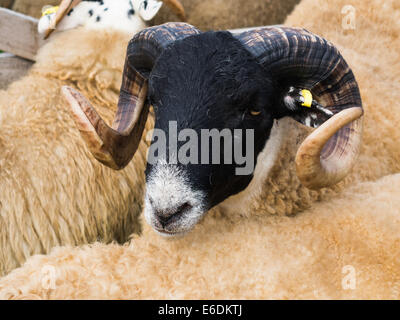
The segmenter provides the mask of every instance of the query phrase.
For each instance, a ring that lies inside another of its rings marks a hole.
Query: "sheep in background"
[[[293,163],[298,138],[284,138],[281,156],[277,160],[259,198],[255,199],[250,211],[225,214],[224,210],[214,209],[186,238],[170,241],[160,238],[147,225],[141,238],[134,237],[130,246],[106,245],[97,244],[80,248],[58,248],[50,255],[32,257],[26,265],[0,280],[0,296],[6,298],[261,298],[400,298],[399,285],[400,272],[398,227],[400,227],[399,196],[400,176],[391,174],[399,171],[399,131],[393,123],[400,118],[400,111],[397,107],[400,95],[397,85],[400,70],[393,68],[399,60],[399,50],[386,51],[385,44],[398,49],[400,28],[396,1],[386,2],[384,6],[374,0],[353,2],[357,12],[357,27],[355,31],[343,30],[340,11],[347,1],[332,4],[322,1],[304,0],[287,20],[287,25],[303,25],[329,39],[339,47],[356,74],[366,111],[364,143],[357,166],[346,180],[347,189],[334,199],[330,199],[323,193],[309,192],[299,187]],[[280,216],[270,217],[269,213],[291,212],[294,206],[316,200],[324,200],[293,218]],[[44,288],[42,284],[48,267],[55,269],[54,289]],[[354,289],[346,287],[345,278],[350,269],[356,273],[356,285]],[[300,138],[304,131],[291,121],[289,131],[298,131]],[[370,47],[371,38],[380,46]]]
[[[39,33],[44,34],[46,39],[51,34],[54,29],[53,24],[57,26],[57,32],[59,32],[82,26],[92,29],[103,28],[113,28],[117,24],[119,30],[132,33],[132,30],[139,30],[143,29],[147,26],[147,22],[155,17],[164,2],[182,19],[184,19],[185,14],[182,6],[178,0],[164,0],[163,2],[155,0],[110,0],[94,1],[70,0],[62,2],[59,8],[57,7],[48,8],[40,20],[38,25]],[[69,19],[63,19],[66,14]]]
[[[283,23],[289,12],[291,12],[295,6],[301,0],[254,0],[250,1],[246,0],[180,0],[185,9],[186,15],[186,21],[190,24],[195,26],[201,30],[219,30],[239,28],[244,28],[268,25],[279,24]],[[159,14],[151,21],[156,25],[161,24],[167,21],[183,21],[175,14],[162,8]]]
[[[121,75],[127,43],[136,29],[134,20],[129,34],[125,29],[119,30],[117,25],[113,28],[106,27],[93,29],[84,27],[70,30],[57,34],[38,52],[36,62],[27,76],[10,85],[6,91],[0,91],[0,243],[0,274],[4,275],[21,264],[32,254],[48,252],[53,246],[82,244],[100,240],[106,242],[114,241],[125,242],[132,232],[138,232],[137,216],[141,211],[144,183],[143,171],[145,164],[147,144],[143,142],[134,163],[121,172],[114,172],[93,161],[81,141],[67,110],[66,102],[60,98],[60,87],[68,84],[80,89],[103,106],[98,112],[111,120],[121,84]]]

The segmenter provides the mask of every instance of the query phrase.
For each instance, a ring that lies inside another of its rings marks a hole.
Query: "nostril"
[[[170,216],[166,216],[163,212],[157,211],[156,210],[155,214],[159,223],[164,227],[168,224],[168,219],[169,221]]]
[[[155,210],[155,214],[157,217],[157,219],[163,227],[176,221],[183,215],[183,213],[187,211],[192,208],[192,205],[188,202],[184,203],[174,210],[170,210],[166,211],[162,210],[163,211]]]
[[[186,211],[190,209],[191,207],[192,209],[192,205],[188,202],[185,202],[185,203],[178,207],[174,214],[174,215],[181,214]]]

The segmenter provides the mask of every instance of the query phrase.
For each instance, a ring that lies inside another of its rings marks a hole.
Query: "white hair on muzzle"
[[[146,184],[146,191],[144,215],[147,222],[160,234],[164,236],[177,236],[182,235],[193,229],[205,213],[203,205],[205,195],[202,191],[196,190],[192,188],[184,170],[175,166],[168,164],[165,160],[161,160],[156,165]],[[157,219],[157,212],[162,212],[167,215],[170,213],[173,214],[175,209],[183,205],[187,205],[185,212],[176,223],[171,223],[165,228],[162,227]]]

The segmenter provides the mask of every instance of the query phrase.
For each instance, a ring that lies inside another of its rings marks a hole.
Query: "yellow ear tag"
[[[304,99],[304,103],[303,101],[302,106],[311,108],[312,102],[312,95],[310,91],[305,89],[300,91]]]
[[[58,11],[59,7],[60,6],[52,6],[54,7],[50,7],[43,11],[42,16],[44,16],[56,13]]]

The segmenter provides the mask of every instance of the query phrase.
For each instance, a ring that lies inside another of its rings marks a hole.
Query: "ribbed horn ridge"
[[[335,115],[325,122],[326,117],[317,117],[313,123],[320,126],[301,144],[296,156],[297,175],[303,184],[311,189],[326,187],[335,184],[344,178],[355,164],[360,150],[362,133],[363,113],[362,104],[358,86],[353,73],[337,49],[330,42],[303,29],[283,27],[266,27],[242,33],[236,36],[246,48],[273,77],[282,88],[292,86],[310,90],[319,103]],[[305,124],[309,115],[305,112],[303,116],[296,115],[295,119]]]
[[[112,127],[108,126],[105,121],[101,118],[87,99],[75,89],[68,87],[63,87],[62,92],[70,104],[72,115],[79,130],[90,151],[98,161],[116,170],[124,168],[132,158],[139,144],[147,118],[149,107],[146,101],[147,97],[147,79],[157,58],[168,45],[179,39],[199,33],[197,29],[185,23],[170,23],[146,29],[135,35],[128,46],[117,112]]]
[[[174,42],[185,38],[189,36],[195,35],[200,33],[200,31],[194,27],[186,23],[178,22],[170,22],[165,24],[148,28],[136,34],[129,44],[127,52],[127,59],[132,66],[135,66],[135,69],[145,77],[150,73],[153,66],[159,56],[166,47]]]

